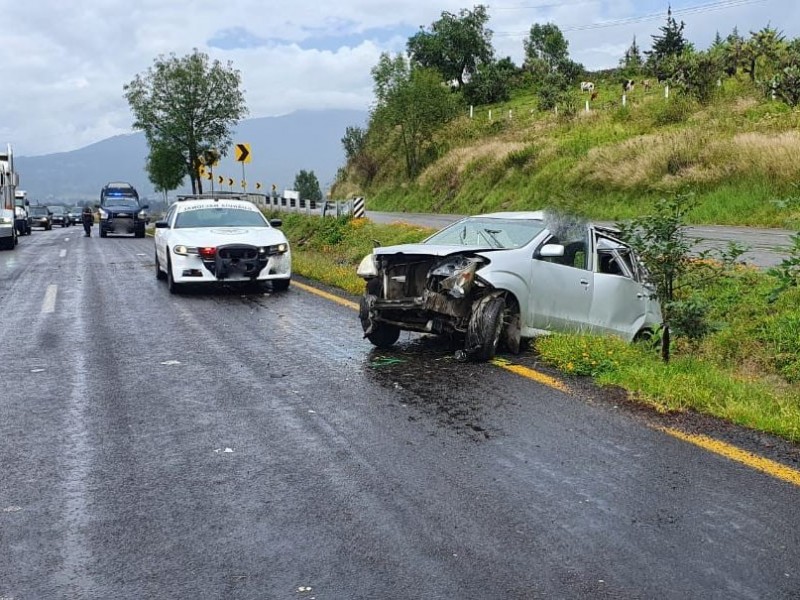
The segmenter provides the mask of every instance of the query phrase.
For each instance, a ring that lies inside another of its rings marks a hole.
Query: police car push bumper
[[[268,246],[257,246],[246,244],[227,244],[214,247],[192,247],[180,245],[173,248],[171,256],[174,282],[179,283],[189,282],[242,281],[267,281],[275,279],[287,279],[291,277],[291,255],[288,245],[282,243]]]

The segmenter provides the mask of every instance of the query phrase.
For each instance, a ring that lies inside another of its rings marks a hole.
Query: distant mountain
[[[314,171],[324,191],[332,184],[338,168],[345,164],[341,140],[348,125],[364,126],[368,116],[364,111],[342,110],[320,111],[299,111],[285,116],[248,119],[240,123],[233,136],[233,143],[250,143],[252,162],[244,165],[249,190],[254,192],[255,182],[261,182],[263,192],[275,184],[279,190],[291,187],[299,170]],[[15,162],[20,175],[20,189],[27,190],[33,202],[98,200],[100,190],[108,181],[127,181],[134,185],[142,196],[155,196],[153,185],[149,182],[144,166],[148,150],[143,133],[112,137],[74,151],[31,157],[19,156]],[[235,179],[234,190],[241,190],[242,164],[233,161],[233,148],[228,148],[228,154],[214,170],[214,174]]]

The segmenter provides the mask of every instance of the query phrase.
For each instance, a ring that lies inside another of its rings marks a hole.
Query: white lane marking
[[[48,286],[44,299],[41,310],[41,314],[47,314],[55,312],[55,308],[58,286],[54,284]]]
[[[60,257],[62,258],[66,257],[67,253],[67,251],[66,249],[62,249],[59,254]]]

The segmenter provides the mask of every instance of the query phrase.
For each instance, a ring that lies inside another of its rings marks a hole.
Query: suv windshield
[[[469,217],[457,222],[423,241],[424,244],[439,245],[471,246],[484,248],[507,249],[519,248],[526,245],[535,237],[544,230],[544,222],[540,220],[528,219],[510,219],[475,217]]]
[[[65,210],[65,208],[61,206],[50,206],[49,209],[53,214],[64,214]]]
[[[40,216],[45,216],[49,214],[48,208],[44,207],[31,207],[30,209],[30,213],[31,215]]]
[[[269,227],[261,213],[253,210],[217,207],[209,207],[207,208],[194,208],[178,213],[175,223],[174,228],[226,227]]]

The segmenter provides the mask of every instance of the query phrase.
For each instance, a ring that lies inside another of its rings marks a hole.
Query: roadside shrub
[[[694,341],[699,340],[716,331],[718,327],[714,326],[709,319],[711,304],[696,294],[686,299],[673,301],[663,307],[669,316],[670,331],[673,335],[685,337]]]
[[[693,113],[693,107],[691,101],[683,97],[671,97],[659,105],[655,111],[653,117],[653,124],[658,127],[685,123]]]
[[[548,363],[565,372],[574,375],[595,377],[618,370],[622,365],[636,361],[640,351],[635,347],[616,337],[601,336],[553,334],[536,338],[534,344],[535,351]]]

